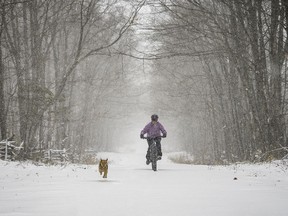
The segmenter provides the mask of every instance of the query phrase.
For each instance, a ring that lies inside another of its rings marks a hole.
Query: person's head
[[[151,121],[155,123],[158,121],[158,115],[154,114],[151,116]]]

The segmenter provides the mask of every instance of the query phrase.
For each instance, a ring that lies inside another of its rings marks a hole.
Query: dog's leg
[[[107,178],[107,171],[104,171],[104,173],[103,178]]]

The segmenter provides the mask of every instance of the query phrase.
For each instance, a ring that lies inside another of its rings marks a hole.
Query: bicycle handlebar
[[[166,138],[166,136],[162,136],[164,135],[160,136],[151,138],[153,137],[144,137],[141,139],[149,139],[162,138]]]

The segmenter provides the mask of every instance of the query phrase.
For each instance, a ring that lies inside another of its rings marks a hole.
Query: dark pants
[[[156,143],[157,151],[157,156],[162,156],[161,143],[161,138],[157,138],[155,139]],[[150,156],[149,151],[150,146],[153,142],[153,140],[151,139],[147,139],[148,147],[147,153],[146,155],[146,159],[150,160]]]

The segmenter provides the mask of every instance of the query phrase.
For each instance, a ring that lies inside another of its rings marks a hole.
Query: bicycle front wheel
[[[152,145],[149,147],[151,148],[150,151],[150,156],[151,160],[152,168],[153,171],[157,171],[157,149],[155,141],[154,141]]]

